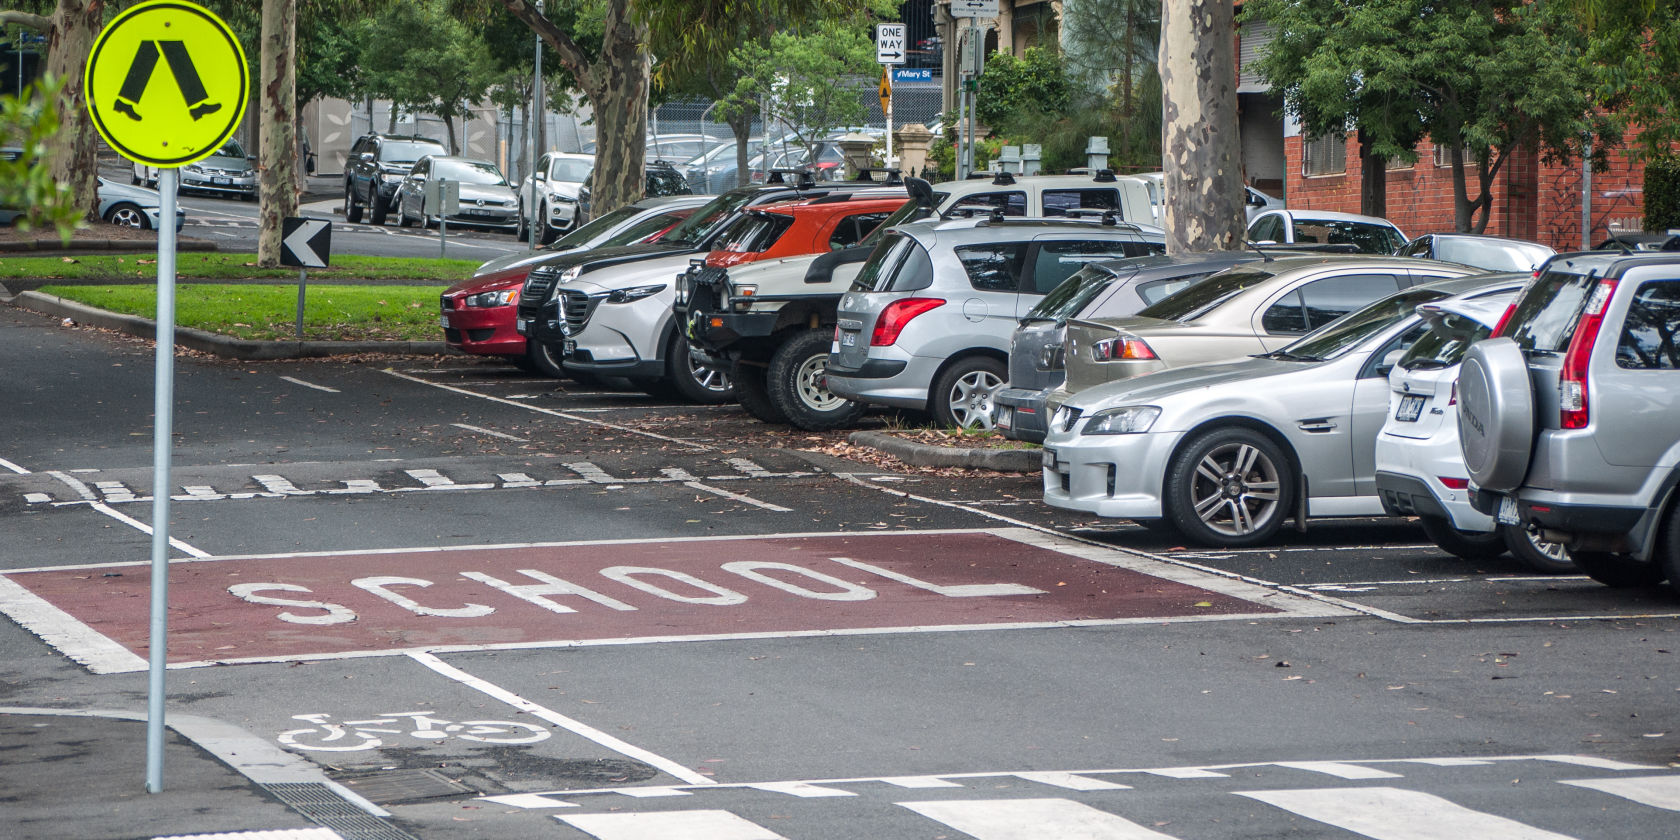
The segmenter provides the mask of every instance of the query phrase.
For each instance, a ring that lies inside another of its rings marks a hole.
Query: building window
[[[1307,176],[1316,176],[1342,174],[1346,172],[1346,134],[1336,133],[1305,140],[1303,144],[1303,174]]]
[[[1452,167],[1451,148],[1443,144],[1439,144],[1434,147],[1433,152],[1434,166],[1441,168]],[[1467,145],[1461,152],[1463,160],[1467,166],[1475,167],[1476,163],[1476,155]]]

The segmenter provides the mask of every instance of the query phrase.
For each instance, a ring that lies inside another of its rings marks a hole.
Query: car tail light
[[[1158,358],[1146,342],[1139,338],[1128,336],[1122,336],[1094,342],[1092,346],[1093,359],[1098,362],[1121,360],[1153,360]]]
[[[1468,478],[1458,477],[1438,476],[1438,479],[1443,486],[1449,489],[1458,490],[1463,490],[1468,488]]]
[[[1458,382],[1455,378],[1451,384],[1451,388],[1448,405],[1449,407],[1457,404],[1457,392]]]
[[[1505,335],[1504,330],[1511,320],[1515,312],[1517,304],[1514,300],[1507,308],[1495,326],[1489,337],[1502,337]]]
[[[893,345],[909,322],[919,315],[946,304],[946,300],[933,298],[906,298],[895,301],[887,306],[877,320],[870,342],[871,346],[883,347]]]
[[[1603,321],[1603,313],[1616,286],[1616,280],[1603,279],[1596,284],[1583,311],[1583,318],[1572,338],[1563,362],[1559,385],[1560,427],[1566,429],[1584,429],[1589,423],[1589,398],[1586,380],[1591,353]]]

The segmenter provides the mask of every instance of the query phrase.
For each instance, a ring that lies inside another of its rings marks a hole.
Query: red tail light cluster
[[[1603,322],[1603,314],[1617,284],[1614,279],[1602,279],[1595,286],[1584,309],[1583,316],[1572,337],[1563,362],[1559,385],[1560,427],[1566,429],[1584,429],[1589,423],[1589,398],[1586,381],[1590,356]]]
[[[909,322],[919,315],[944,305],[946,301],[942,299],[930,298],[905,298],[893,302],[886,307],[877,320],[870,342],[871,346],[883,347],[893,345]]]

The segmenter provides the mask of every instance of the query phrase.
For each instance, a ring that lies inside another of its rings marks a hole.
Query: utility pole
[[[539,33],[535,38],[534,67],[532,94],[532,104],[529,112],[531,119],[531,147],[525,173],[531,184],[530,200],[533,208],[541,206],[537,201],[537,181],[535,177],[536,166],[543,152],[543,125],[544,120],[542,62],[543,41]],[[527,235],[528,251],[534,251],[539,243],[538,221],[532,208],[532,218]],[[544,0],[537,0],[536,7],[539,15],[544,14]]]

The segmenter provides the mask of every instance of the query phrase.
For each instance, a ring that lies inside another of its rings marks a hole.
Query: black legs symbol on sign
[[[208,95],[183,41],[142,41],[113,106],[114,111],[125,114],[136,121],[142,121],[142,116],[136,109],[153,75],[160,53],[166,61],[194,121],[221,109],[221,104],[207,101]]]

